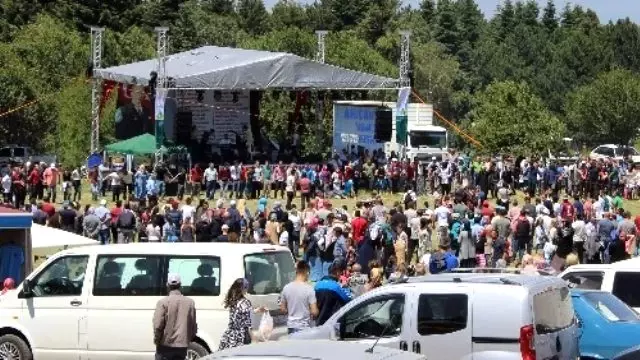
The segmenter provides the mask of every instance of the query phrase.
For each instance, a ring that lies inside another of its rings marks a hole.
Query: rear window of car
[[[568,281],[572,284],[574,288],[592,290],[600,290],[603,280],[604,276],[604,272],[574,272],[563,275],[563,279]]]
[[[533,306],[535,327],[538,334],[544,334],[556,332],[571,326],[574,322],[575,316],[570,294],[568,288],[565,287],[561,288],[553,288],[535,295],[533,299]]]
[[[640,307],[640,285],[640,273],[636,272],[617,272],[615,273],[612,293],[625,303],[631,307]]]
[[[245,276],[249,283],[249,288],[248,293],[255,295],[263,295],[267,294],[280,293],[285,285],[294,280],[295,276],[295,266],[291,253],[287,251],[275,251],[271,252],[265,252],[246,255],[244,258]]]
[[[583,294],[583,298],[597,311],[606,319],[613,322],[619,322],[636,321],[640,320],[637,314],[627,305],[615,296],[609,293],[603,292],[594,292],[592,293],[587,293]]]

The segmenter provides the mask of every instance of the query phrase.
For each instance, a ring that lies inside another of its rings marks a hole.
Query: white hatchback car
[[[324,325],[290,335],[290,339],[329,339],[372,344],[377,341],[381,345],[426,355],[429,360],[470,360],[575,359],[579,357],[578,342],[579,332],[568,287],[564,281],[556,277],[546,276],[529,276],[509,274],[443,274],[409,279],[406,283],[388,285],[367,293],[351,301],[332,316]]]

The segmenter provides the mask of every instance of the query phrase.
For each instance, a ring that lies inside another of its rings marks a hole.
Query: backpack
[[[379,225],[381,236],[381,242],[385,245],[390,246],[388,245],[393,245],[394,239],[393,232],[390,225],[386,223],[383,223]]]
[[[447,270],[445,258],[445,254],[441,252],[435,252],[431,257],[429,263],[429,272],[432,274],[437,274],[443,272]]]
[[[130,230],[132,230],[135,226],[135,216],[132,212],[128,211],[124,211],[118,218],[117,222],[117,226],[123,229]]]
[[[517,237],[521,237],[522,238],[527,237],[530,235],[531,231],[531,225],[527,219],[523,219],[518,219],[515,228],[515,233]]]

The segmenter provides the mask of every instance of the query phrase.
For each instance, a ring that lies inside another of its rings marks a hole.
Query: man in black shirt
[[[60,217],[61,229],[66,230],[64,231],[74,232],[75,222],[77,216],[77,212],[71,207],[68,200],[63,203],[63,209],[59,210]]]

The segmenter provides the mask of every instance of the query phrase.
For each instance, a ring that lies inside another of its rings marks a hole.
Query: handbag
[[[250,328],[245,328],[245,335],[243,340],[243,344],[246,345],[250,344],[252,343],[252,339],[251,332]]]

